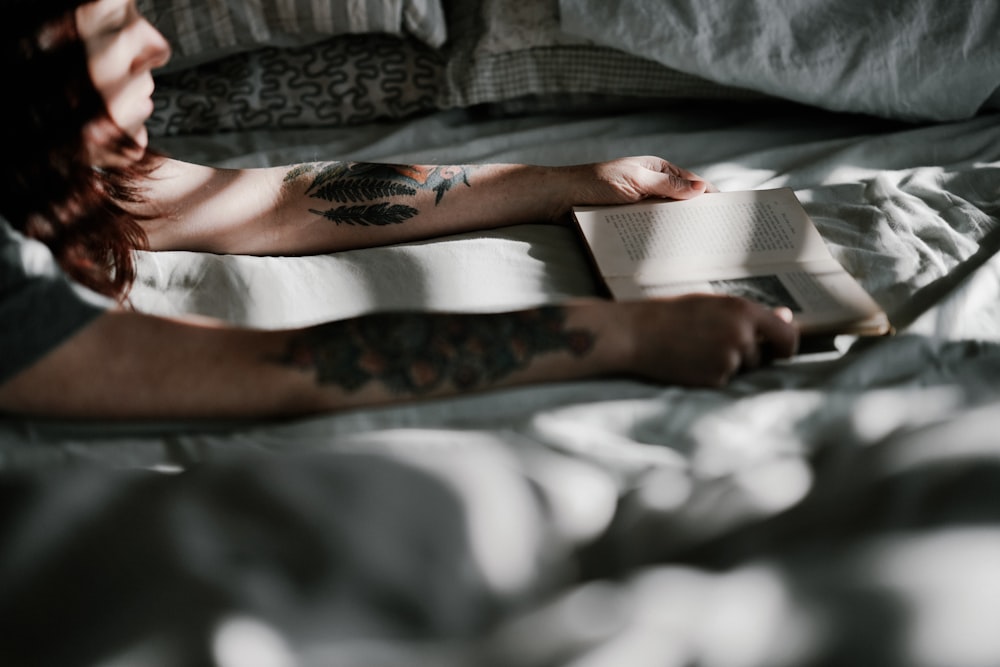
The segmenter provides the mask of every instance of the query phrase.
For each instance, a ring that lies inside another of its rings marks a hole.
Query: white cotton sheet
[[[594,293],[597,288],[583,254],[564,251],[576,242],[570,229],[540,225],[493,233],[454,236],[445,240],[325,256],[297,258],[223,257],[193,253],[142,253],[139,263],[142,279],[132,292],[133,302],[145,311],[165,315],[199,313],[242,325],[266,328],[305,326],[376,311],[416,309],[483,312],[521,308]]]

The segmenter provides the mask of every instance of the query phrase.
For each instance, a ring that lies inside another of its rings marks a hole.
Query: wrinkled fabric
[[[973,117],[1000,88],[1000,46],[995,37],[1000,29],[1000,6],[987,0],[957,3],[946,0],[833,0],[756,0],[736,3],[728,2],[637,0],[609,3],[598,0],[559,0],[560,24],[565,32],[631,53],[710,80],[838,111],[858,112],[912,120],[953,120]]]
[[[793,187],[836,256],[891,313],[938,284],[953,291],[892,338],[836,340],[836,351],[812,354],[739,376],[724,390],[687,390],[621,378],[543,385],[284,422],[105,424],[0,420],[0,618],[16,618],[16,636],[0,636],[0,645],[43,664],[271,665],[539,666],[673,665],[942,664],[963,667],[997,663],[996,619],[1000,408],[1000,257],[990,259],[959,281],[956,272],[992,244],[1000,215],[1000,124],[995,116],[920,127],[779,105],[734,119],[730,107],[588,116],[479,120],[448,112],[386,128],[171,139],[170,154],[232,166],[281,163],[323,155],[404,162],[465,161],[578,162],[627,154],[657,153],[698,172],[722,189]],[[595,296],[598,286],[571,228],[526,225],[437,241],[321,256],[281,259],[178,253],[142,253],[133,300],[137,309],[167,315],[204,314],[251,326],[283,327],[393,307],[491,310]]]

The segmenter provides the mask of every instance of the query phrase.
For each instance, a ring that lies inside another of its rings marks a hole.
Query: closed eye
[[[127,27],[138,13],[137,8],[132,0],[126,0],[119,3],[115,8],[108,12],[101,18],[98,31],[101,36],[112,36],[121,32]]]

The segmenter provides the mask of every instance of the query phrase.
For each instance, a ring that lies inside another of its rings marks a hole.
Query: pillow
[[[446,40],[446,24],[440,0],[380,0],[376,2],[320,2],[310,0],[138,0],[139,8],[170,42],[174,50],[174,58],[168,69],[174,70],[192,66],[213,59],[266,46],[294,47],[307,45],[334,35],[380,33],[412,36],[434,47],[440,47]]]
[[[146,126],[152,136],[161,136],[268,128],[308,128],[351,125],[382,119],[396,119],[434,109],[443,78],[444,60],[439,51],[417,40],[380,34],[344,35],[298,49],[268,47],[228,57],[170,74],[158,74],[154,97],[155,109]]]
[[[612,4],[603,0],[559,0],[561,29],[573,35],[657,61],[670,67],[724,84],[743,87],[838,111],[858,112],[908,120],[953,120],[975,115],[1000,83],[1000,4],[994,1],[956,2],[952,0],[744,0],[737,2],[716,0],[620,0]]]
[[[440,103],[442,107],[462,107],[530,98],[538,100],[565,100],[567,96],[603,96],[701,98],[754,96],[750,93],[715,83],[612,48],[596,45],[590,40],[566,33],[559,27],[558,0],[452,0],[447,7],[451,41],[446,73],[448,84]]]

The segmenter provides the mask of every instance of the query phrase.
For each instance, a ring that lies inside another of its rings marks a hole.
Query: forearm
[[[279,211],[284,245],[290,250],[307,252],[351,249],[419,240],[510,225],[534,222],[553,222],[569,210],[571,203],[569,170],[565,168],[504,164],[476,165],[393,165],[361,163],[320,163],[296,166],[282,175],[283,194]]]
[[[141,419],[266,418],[330,412],[491,390],[517,385],[622,375],[675,384],[721,387],[738,371],[752,369],[768,358],[793,355],[798,341],[790,312],[775,312],[744,299],[707,295],[689,295],[670,299],[624,303],[593,300],[496,314],[397,313],[375,314],[292,331],[256,331],[173,321],[130,312],[106,313],[24,372],[0,386],[0,412],[53,417]]]
[[[284,353],[274,361],[280,365],[306,374],[316,386],[320,409],[373,405],[457,395],[518,385],[595,377],[623,371],[627,365],[626,327],[616,329],[607,325],[615,320],[607,315],[613,304],[595,301],[493,314],[386,313],[332,323],[292,334],[284,343]]]
[[[54,417],[136,419],[267,418],[330,412],[448,396],[521,384],[598,376],[622,369],[620,337],[604,328],[603,301],[564,307],[552,307],[497,314],[451,314],[397,313],[373,315],[293,331],[262,331],[195,325],[125,312],[105,315],[21,376],[0,388],[0,411]]]
[[[224,253],[297,255],[331,252],[398,243],[521,223],[553,221],[570,208],[569,169],[522,165],[398,165],[332,162],[246,170],[217,170],[174,162],[162,170],[161,179],[151,181],[149,198],[156,209],[153,221],[146,223],[152,249],[190,249]]]
[[[695,176],[656,157],[641,157],[594,164],[554,167],[508,164],[436,166],[330,162],[247,170],[221,170],[167,160],[150,176],[146,194],[147,204],[135,212],[142,214],[152,249],[180,249],[249,254],[311,254],[391,244],[522,223],[559,221],[573,205],[628,203],[647,197],[691,197],[709,187]]]

